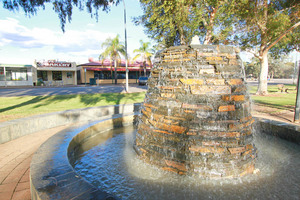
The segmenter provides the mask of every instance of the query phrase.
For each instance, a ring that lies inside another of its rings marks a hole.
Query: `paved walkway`
[[[45,142],[48,138],[69,126],[62,126],[54,128],[34,133],[0,145],[0,200],[31,200],[30,189],[29,177],[30,169],[30,163],[33,155],[40,145]],[[292,123],[293,119],[293,112],[288,112],[273,116],[263,113],[255,113],[254,116],[267,118],[288,123]]]
[[[0,145],[0,200],[31,200],[29,176],[30,170],[30,163],[33,155],[40,145],[45,142],[48,138],[62,130],[68,127],[66,126],[62,126],[54,128],[34,133]]]

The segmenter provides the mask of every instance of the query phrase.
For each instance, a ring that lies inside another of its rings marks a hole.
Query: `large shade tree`
[[[145,76],[146,74],[146,64],[148,63],[149,66],[152,66],[151,58],[153,55],[154,50],[150,48],[150,42],[143,42],[143,40],[140,40],[140,48],[133,51],[133,53],[136,53],[135,57],[132,59],[135,60],[141,58],[143,62],[144,74]]]
[[[159,1],[157,0],[140,0],[141,5],[144,13],[143,15],[134,19],[135,23],[143,25],[146,29],[146,33],[153,39],[167,47],[175,45],[188,44],[194,35],[199,35],[203,44],[218,43],[223,43],[227,44],[230,43],[233,29],[233,24],[236,18],[234,16],[235,4],[235,0],[172,0],[174,1],[166,0]]]
[[[242,49],[254,53],[252,54],[260,60],[260,68],[259,85],[257,90],[257,94],[262,95],[267,94],[268,63],[268,54],[271,49],[280,42],[287,52],[293,49],[288,47],[293,43],[290,36],[295,29],[299,31],[300,21],[299,19],[300,15],[300,5],[299,1],[293,0],[242,0],[237,5],[239,8],[237,12],[241,18],[239,27],[242,34],[237,35],[236,39],[239,39]]]
[[[120,64],[121,59],[121,55],[125,56],[126,52],[125,51],[125,47],[119,39],[119,35],[118,35],[114,38],[109,38],[104,41],[101,46],[106,49],[104,51],[99,57],[101,58],[105,58],[109,57],[114,63],[114,69],[115,73],[114,74],[115,80],[115,84],[117,84],[117,66],[119,62]]]

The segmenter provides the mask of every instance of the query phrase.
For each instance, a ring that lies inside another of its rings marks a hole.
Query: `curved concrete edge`
[[[70,164],[69,160],[74,154],[74,150],[79,147],[81,142],[96,134],[100,134],[117,127],[121,127],[131,125],[134,120],[134,112],[129,115],[124,115],[120,114],[106,117],[98,121],[76,127],[76,126],[68,128],[65,130],[58,133],[45,142],[38,150],[33,157],[30,168],[30,174],[31,196],[32,200],[51,199],[86,199],[84,200],[93,199],[118,199],[103,191],[99,190],[93,186],[76,173]]]
[[[46,114],[40,115],[4,122],[0,124],[0,144],[13,140],[28,134],[47,129],[55,127],[69,124],[73,123],[82,122],[93,121],[100,117],[116,114],[123,113],[123,114],[132,112],[133,110],[137,111],[140,106],[140,102],[135,104],[116,105],[96,107],[92,107],[81,109],[76,109]]]
[[[263,133],[270,135],[275,136],[284,140],[285,140],[298,144],[300,144],[300,126],[295,125],[268,119],[255,117],[255,122],[254,126],[255,130],[259,130]]]

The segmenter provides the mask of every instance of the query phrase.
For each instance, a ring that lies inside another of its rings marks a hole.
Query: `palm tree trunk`
[[[115,78],[115,84],[117,84],[117,60],[115,59],[114,61],[115,73],[114,72]]]
[[[144,70],[144,76],[146,76],[146,61],[143,62]]]

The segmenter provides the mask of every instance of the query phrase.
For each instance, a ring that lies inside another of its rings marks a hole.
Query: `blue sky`
[[[101,47],[101,43],[110,37],[112,38],[119,34],[120,40],[124,42],[124,19],[123,5],[122,1],[118,6],[111,7],[111,11],[107,13],[99,10],[99,15],[98,22],[85,11],[80,11],[76,8],[74,9],[71,23],[67,23],[65,27],[65,33],[62,32],[57,14],[52,9],[52,5],[47,5],[45,10],[40,9],[35,16],[26,17],[23,11],[14,12],[3,9],[1,4],[0,13],[0,63],[21,64],[32,64],[36,58],[36,61],[42,60],[57,59],[61,61],[73,61],[79,64],[88,62],[88,58],[93,57],[96,61],[99,55],[103,50]],[[138,0],[127,0],[126,2],[128,49],[129,56],[133,57],[133,50],[140,47],[139,39],[141,39],[146,42],[151,40],[144,34],[143,26],[135,26],[132,21],[132,17],[141,15],[143,13]]]
[[[56,59],[62,61],[72,61],[78,64],[87,63],[89,58],[98,59],[99,54],[103,52],[101,45],[104,40],[110,37],[112,38],[119,34],[121,41],[125,42],[124,35],[124,19],[123,4],[122,2],[117,6],[111,7],[111,11],[107,13],[99,10],[99,15],[98,22],[85,11],[79,11],[76,7],[73,11],[72,19],[71,23],[67,23],[65,27],[65,33],[62,32],[59,19],[57,15],[52,9],[52,5],[47,5],[45,10],[40,9],[35,16],[28,17],[21,11],[15,13],[2,8],[2,3],[0,9],[0,63],[9,64],[32,64],[35,60],[39,61]],[[139,39],[141,39],[145,42],[149,41],[153,43],[144,33],[142,26],[135,26],[132,21],[132,17],[142,15],[142,11],[138,0],[126,0],[127,20],[128,53],[130,57],[134,57],[133,50],[140,47]],[[242,52],[241,57],[244,61],[248,61],[253,55]],[[293,53],[291,56],[294,61],[297,55],[298,61],[300,58],[300,54]]]

